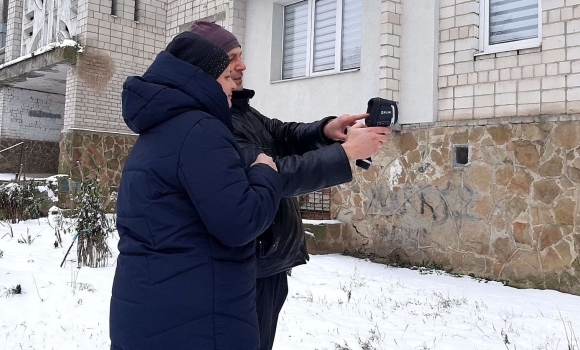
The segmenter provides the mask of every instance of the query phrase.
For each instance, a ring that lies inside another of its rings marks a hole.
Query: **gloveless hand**
[[[345,141],[347,138],[346,132],[347,127],[351,127],[357,123],[357,121],[368,117],[368,114],[364,114],[352,115],[344,114],[332,120],[326,124],[323,131],[326,137],[336,141]]]
[[[342,145],[349,160],[364,159],[376,155],[380,150],[384,142],[388,139],[387,135],[391,133],[391,129],[387,127],[366,127],[361,123],[357,123],[348,129],[346,141]]]
[[[265,164],[271,167],[273,170],[278,171],[277,167],[275,163],[271,157],[263,153],[260,153],[257,157],[254,163],[251,164],[251,166],[253,166],[257,164]]]

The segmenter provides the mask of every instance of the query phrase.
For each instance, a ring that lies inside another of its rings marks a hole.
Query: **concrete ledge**
[[[70,64],[76,63],[79,48],[72,46],[58,46],[35,54],[31,54],[6,63],[0,66],[0,87],[5,86],[29,90],[40,91],[64,95],[66,91],[66,86],[67,72]]]
[[[65,63],[72,64],[76,63],[76,59],[78,54],[78,49],[71,46],[67,46],[65,47],[57,47],[50,51],[47,51],[42,53],[12,64],[8,61],[0,70],[0,81],[2,84],[21,81],[21,76],[33,74],[37,71],[49,68],[60,63]]]

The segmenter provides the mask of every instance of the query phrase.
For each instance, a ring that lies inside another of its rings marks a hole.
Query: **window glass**
[[[351,69],[360,67],[361,55],[361,44],[362,22],[362,2],[359,0],[344,0],[343,5],[343,19],[342,42],[342,50],[341,54],[342,60],[342,65],[341,70]]]
[[[489,43],[490,45],[538,37],[538,17],[539,15],[538,0],[489,0]]]
[[[307,38],[308,26],[308,1],[303,1],[292,5],[285,6],[284,11],[284,33],[282,78],[286,79],[305,76],[306,72],[307,46],[308,42]]]
[[[315,4],[314,41],[313,60],[313,71],[316,72],[335,69],[336,36],[336,20],[337,0],[317,0]]]

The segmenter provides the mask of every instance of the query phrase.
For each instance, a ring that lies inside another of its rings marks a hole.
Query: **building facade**
[[[119,184],[122,166],[136,138],[122,122],[120,94],[126,76],[141,74],[172,37],[200,18],[219,23],[237,35],[243,47],[246,64],[245,85],[258,91],[251,104],[265,115],[287,121],[313,121],[328,115],[365,113],[367,100],[376,96],[398,101],[401,122],[369,170],[356,169],[354,182],[332,189],[330,215],[343,223],[329,226],[311,245],[322,252],[360,251],[413,262],[432,261],[457,272],[511,282],[514,286],[555,289],[580,295],[580,0],[522,0],[506,2],[487,0],[126,0],[4,0],[2,8],[3,63],[0,67],[0,144],[2,149],[24,141],[24,161],[29,172],[59,172],[76,177],[96,171],[111,189]],[[1,171],[10,171],[21,159],[16,147],[0,154]]]

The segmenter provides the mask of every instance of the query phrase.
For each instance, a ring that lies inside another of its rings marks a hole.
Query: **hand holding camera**
[[[324,129],[324,133],[326,137],[335,141],[345,141],[347,137],[346,132],[348,127],[354,126],[359,120],[368,118],[370,116],[368,114],[364,114],[352,115],[344,114],[330,121],[325,125]]]
[[[367,112],[370,116],[364,120],[367,126],[372,128],[377,127],[387,127],[398,122],[398,108],[396,102],[380,98],[371,98],[368,102]],[[368,169],[372,163],[371,157],[364,159],[359,159],[356,161],[356,165],[364,169]]]
[[[342,145],[349,160],[358,160],[367,158],[376,155],[380,150],[384,142],[388,139],[387,135],[391,133],[390,128],[381,126],[373,127],[367,127],[361,123],[356,123],[355,125],[349,128],[346,140]]]

